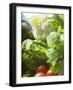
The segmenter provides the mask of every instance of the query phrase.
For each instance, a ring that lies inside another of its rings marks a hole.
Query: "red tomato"
[[[36,70],[36,73],[41,72],[42,72],[46,73],[49,68],[50,68],[50,64],[42,64],[44,65],[40,65]]]
[[[51,71],[48,71],[46,74],[46,76],[56,76],[58,74]]]
[[[39,72],[34,75],[37,77],[46,76],[46,73],[42,72]]]

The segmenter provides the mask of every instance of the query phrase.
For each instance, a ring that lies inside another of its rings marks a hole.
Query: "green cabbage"
[[[33,27],[33,34],[35,38],[36,39],[46,41],[46,39],[50,32],[57,31],[57,30],[61,30],[64,31],[62,29],[64,29],[64,15],[60,14],[53,14],[50,18],[50,15],[45,15],[44,17],[42,16],[36,16],[32,17],[32,21],[31,19]],[[59,29],[60,27],[61,29]]]

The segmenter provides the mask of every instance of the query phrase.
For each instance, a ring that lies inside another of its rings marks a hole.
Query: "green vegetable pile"
[[[37,15],[39,16],[33,16],[30,20],[32,24],[32,33],[33,37],[34,37],[33,39],[29,37],[30,38],[26,37],[21,43],[22,43],[22,50],[21,48],[22,58],[21,56],[22,60],[22,77],[26,77],[35,76],[35,71],[37,68],[38,67],[43,64],[51,64],[50,70],[53,72],[57,73],[57,75],[64,75],[64,15],[62,14],[52,14],[51,16],[49,15],[41,16]],[[27,32],[27,36],[32,36],[30,35],[31,33]],[[22,33],[23,37],[22,35],[23,38],[22,39],[25,37],[25,32],[24,34],[24,36]],[[26,30],[25,29],[26,28],[21,28],[23,29],[22,30],[24,29],[24,31]]]

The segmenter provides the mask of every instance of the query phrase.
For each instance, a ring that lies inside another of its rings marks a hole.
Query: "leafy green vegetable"
[[[46,63],[47,57],[45,53],[46,49],[47,51],[47,46],[44,42],[40,41],[27,39],[28,40],[25,40],[22,44],[22,62],[24,65],[25,66],[31,70],[35,70],[35,68],[41,64],[42,64]]]
[[[56,73],[58,73],[58,75],[63,75],[64,73],[64,60],[60,60],[60,61],[53,65],[50,69],[52,71]]]
[[[33,33],[33,34],[35,38],[36,39],[46,41],[46,39],[50,32],[57,31],[58,30],[59,31],[63,31],[64,27],[64,20],[63,22],[64,18],[64,15],[59,14],[61,15],[55,14],[50,17],[48,16],[42,17],[44,16],[37,16],[33,17],[31,21],[32,21],[32,24],[34,28]]]
[[[53,22],[52,22],[54,26],[58,29],[58,28],[60,25],[63,30],[64,28],[64,15],[59,14],[61,15],[55,14],[54,14],[52,18]]]
[[[22,70],[23,74],[22,72],[23,77],[27,77],[34,76],[35,72],[35,69],[39,66],[43,64],[48,63],[48,64],[51,63],[52,65],[50,69],[52,71],[56,73],[58,73],[58,75],[63,75],[64,73],[64,15],[62,14],[51,14],[51,18],[50,15],[40,16],[40,15],[32,17],[32,21],[31,19],[32,25],[33,26],[32,29],[33,35],[30,35],[30,37],[27,36],[29,36],[29,34],[25,34],[27,35],[26,40],[24,38],[24,41],[22,43],[22,52],[21,50],[22,56]],[[26,29],[24,30],[28,32],[29,31],[25,30],[30,28],[25,27]],[[35,40],[32,39],[34,39],[35,37]],[[27,39],[28,37],[29,39]],[[34,35],[34,38],[33,37]]]
[[[52,69],[52,71],[54,71],[58,73],[59,75],[62,74],[63,74],[63,70],[64,69],[60,70],[59,71],[60,67],[63,68],[64,68],[63,64],[64,60],[64,34],[62,34],[58,32],[51,32],[47,38],[47,43],[49,47],[49,48],[46,52],[46,54],[48,58],[47,63],[52,63],[53,66],[51,67]],[[61,66],[62,66],[63,67],[61,67]]]
[[[47,43],[50,48],[55,47],[58,42],[59,44],[59,40],[60,34],[56,32],[52,32],[48,35],[47,39]]]
[[[40,26],[41,22],[41,17],[39,16],[35,16],[33,17],[32,18],[32,25],[36,27],[37,30],[39,26]]]

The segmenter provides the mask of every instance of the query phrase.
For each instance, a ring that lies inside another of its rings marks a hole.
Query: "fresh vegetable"
[[[25,77],[38,76],[36,77],[43,76],[49,76],[64,75],[64,15],[62,14],[48,14],[50,15],[43,14],[45,15],[41,14],[43,15],[38,15],[31,17],[30,18],[31,23],[32,27],[30,26],[28,22],[26,22],[22,23],[22,43],[21,47],[22,47],[21,52],[22,58],[21,56],[22,60],[22,76]]]
[[[44,42],[40,41],[27,39],[28,40],[25,40],[22,44],[22,63],[24,67],[25,69],[25,67],[29,69],[27,70],[32,70],[32,71],[36,69],[39,65],[44,64],[46,63],[47,57],[45,51],[46,53],[47,47],[47,46]],[[25,70],[24,71],[25,73]]]
[[[56,76],[57,74],[58,73],[52,72],[50,69],[46,74],[46,76]]]
[[[51,70],[56,72],[60,75],[63,75],[64,73],[64,34],[63,34],[59,32],[51,32],[47,38],[47,43],[49,47],[49,48],[46,52],[46,54],[48,58],[47,63],[51,63],[52,65],[51,69],[50,67]],[[61,71],[60,69],[61,67]]]
[[[40,65],[36,70],[36,73],[41,72],[47,73],[46,72],[48,71],[46,70],[50,70],[49,69],[51,65],[52,64],[42,64],[44,65]]]
[[[42,72],[39,72],[35,74],[35,78],[36,77],[46,76],[46,73]]]
[[[36,16],[32,17],[32,20],[31,20],[34,30],[33,29],[33,34],[35,38],[36,39],[37,39],[41,40],[46,41],[46,39],[50,32],[57,31],[60,26],[62,30],[63,28],[64,30],[64,21],[63,21],[64,19],[64,15],[60,14],[62,15],[54,14],[52,15],[50,15],[46,16],[45,14],[45,17],[38,15],[40,16]]]

